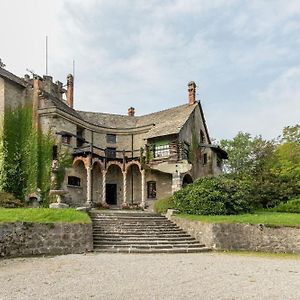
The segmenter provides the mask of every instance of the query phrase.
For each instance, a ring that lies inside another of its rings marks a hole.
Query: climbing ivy
[[[51,158],[52,145],[55,143],[51,133],[43,134],[37,130],[32,125],[32,107],[20,106],[15,110],[7,109],[2,120],[0,136],[0,190],[12,193],[15,197],[24,201],[26,196],[31,193],[35,192],[39,189],[41,193],[43,201],[46,204],[48,200],[50,187]]]

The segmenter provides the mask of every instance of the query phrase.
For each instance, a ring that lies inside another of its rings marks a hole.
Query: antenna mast
[[[48,37],[46,34],[45,47],[46,45],[45,54],[46,57],[44,58],[46,59],[45,64],[45,72],[47,76],[48,74]]]

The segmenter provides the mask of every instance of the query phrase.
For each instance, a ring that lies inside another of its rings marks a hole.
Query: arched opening
[[[188,174],[187,174],[183,177],[182,186],[183,187],[184,187],[191,183],[193,183],[193,181],[192,177]]]
[[[102,198],[102,173],[101,168],[99,163],[95,162],[93,165],[92,174],[93,178],[92,183],[92,197],[94,204],[98,205],[100,205]]]
[[[127,169],[127,202],[130,204],[138,204],[141,202],[142,198],[142,193],[141,188],[142,190],[141,177],[141,173],[138,165],[136,164],[131,164]]]
[[[120,205],[122,204],[123,196],[123,175],[120,166],[113,164],[111,164],[108,168],[106,178],[106,203],[109,205]]]

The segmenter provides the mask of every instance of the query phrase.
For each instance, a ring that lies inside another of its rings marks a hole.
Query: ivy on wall
[[[21,106],[14,110],[6,109],[0,134],[0,189],[13,194],[15,197],[24,201],[26,196],[34,192],[40,191],[43,200],[43,204],[47,205],[49,201],[50,179],[52,159],[52,147],[54,143],[54,139],[51,133],[45,134],[40,132],[32,126],[32,108]],[[60,172],[64,174],[64,167],[67,163],[63,163]],[[64,155],[69,157],[71,155]]]

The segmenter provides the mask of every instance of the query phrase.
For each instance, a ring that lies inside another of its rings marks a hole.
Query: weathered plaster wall
[[[171,216],[170,219],[184,230],[199,241],[207,246],[217,250],[243,250],[268,252],[287,253],[300,253],[300,229],[287,227],[273,228],[267,227],[261,224],[257,225],[243,224],[222,224],[204,223],[197,221],[192,221],[181,218],[175,216]]]
[[[81,253],[93,250],[92,229],[92,224],[63,224],[57,223],[45,224],[21,222],[23,223],[0,223],[0,257],[12,257],[33,255],[48,254],[54,255],[58,254]]]

